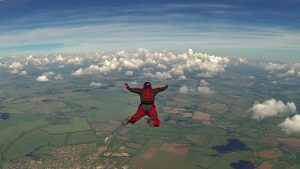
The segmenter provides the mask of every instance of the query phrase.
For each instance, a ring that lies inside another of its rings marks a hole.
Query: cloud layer
[[[261,120],[268,117],[272,117],[283,113],[287,113],[290,112],[295,113],[296,111],[296,106],[294,102],[289,102],[286,104],[279,100],[271,99],[269,100],[267,100],[262,103],[255,103],[251,109],[248,110],[253,113],[252,116],[252,118],[257,120]]]
[[[194,72],[208,76],[213,76],[217,74],[225,71],[225,69],[229,63],[229,59],[225,57],[214,56],[203,53],[195,53],[190,49],[188,53],[178,54],[177,55],[170,52],[158,53],[157,52],[153,53],[146,49],[139,49],[139,51],[135,53],[128,53],[124,51],[120,51],[113,54],[100,54],[93,56],[86,60],[93,60],[98,62],[93,63],[86,67],[82,67],[72,72],[72,75],[77,76],[88,74],[106,74],[117,71],[125,71],[125,76],[132,76],[135,69],[142,69],[143,71],[142,75],[152,78],[165,79],[175,78],[182,79],[186,78],[186,73],[190,72]],[[82,57],[81,61],[85,61],[86,59]]]

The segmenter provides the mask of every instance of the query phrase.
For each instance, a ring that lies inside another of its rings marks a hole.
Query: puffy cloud
[[[248,62],[247,61],[245,58],[239,58],[238,60],[240,64],[244,64]]]
[[[15,69],[9,72],[12,74],[18,74],[19,72],[19,70],[17,69]]]
[[[157,77],[159,79],[168,79],[172,78],[171,74],[167,72],[157,72],[155,73],[155,77]]]
[[[184,75],[182,75],[177,78],[180,80],[186,80],[188,78]]]
[[[277,70],[283,70],[287,68],[289,66],[286,64],[276,64],[274,63],[270,62],[266,64],[262,64],[263,69],[264,69],[268,71],[273,72]]]
[[[153,78],[162,79],[168,79],[172,78],[171,74],[168,72],[156,72],[155,74],[149,73],[151,72],[147,72],[143,74],[145,75],[144,76]]]
[[[40,82],[44,82],[49,81],[49,80],[46,75],[40,75],[42,76],[38,76],[36,79],[36,81]]]
[[[135,85],[139,84],[135,81],[131,82],[130,81],[130,85]]]
[[[268,63],[262,63],[261,66],[263,69],[268,71],[272,73],[280,73],[277,76],[280,78],[284,78],[290,76],[300,76],[300,63],[290,63],[278,64],[270,62]]]
[[[200,86],[196,88],[185,86],[187,85],[184,85],[179,88],[179,93],[186,94],[200,94],[209,95],[215,93],[207,86]]]
[[[81,68],[72,73],[73,76],[79,76],[83,74],[83,69]]]
[[[23,67],[23,65],[19,62],[13,61],[15,62],[12,62],[9,66],[10,69],[22,69]]]
[[[194,53],[192,49],[188,49],[188,53],[189,55],[193,55]]]
[[[271,84],[276,85],[279,83],[276,81],[271,81]]]
[[[68,65],[69,64],[72,64],[77,65],[82,64],[82,63],[84,59],[81,57],[73,57],[75,58],[71,58],[67,60]]]
[[[99,87],[103,86],[102,83],[95,82],[91,82],[90,85],[90,86],[95,87]]]
[[[287,118],[281,123],[279,125],[282,129],[284,131],[289,134],[296,132],[300,133],[300,115],[298,114],[290,118],[290,117]]]
[[[56,80],[63,80],[63,76],[61,74],[57,74],[54,78]]]
[[[201,81],[200,79],[200,85],[205,86],[209,85],[209,84],[206,80],[202,79]]]
[[[209,87],[205,86],[201,86],[197,88],[197,91],[201,94],[209,95],[214,93]]]
[[[295,70],[293,69],[289,69],[286,73],[287,75],[291,75],[291,76],[296,74]]]
[[[63,55],[59,55],[57,56],[56,57],[56,61],[64,61],[65,59],[61,56]]]
[[[20,75],[24,75],[22,76],[27,75],[27,71],[23,70],[24,71],[20,72]]]
[[[189,89],[185,84],[183,87],[182,85],[179,89],[179,93],[185,94],[189,93]]]
[[[133,71],[129,71],[125,72],[125,75],[128,76],[133,76],[134,72],[133,74]]]
[[[105,74],[112,73],[116,71],[126,74],[126,71],[131,71],[134,69],[142,69],[141,73],[136,75],[142,75],[145,73],[150,76],[156,76],[161,79],[168,78],[173,78],[184,79],[193,72],[205,77],[210,77],[223,72],[229,63],[229,59],[225,57],[215,56],[203,53],[195,52],[190,48],[186,53],[179,54],[175,54],[166,51],[160,52],[152,52],[146,49],[140,49],[136,52],[128,53],[124,51],[118,51],[114,53],[108,53],[102,52],[98,53],[74,54],[45,55],[30,55],[26,57],[16,57],[12,59],[19,62],[7,60],[3,63],[1,59],[1,68],[7,61],[9,69],[20,69],[25,65],[34,65],[38,68],[42,68],[49,67],[53,64],[58,64],[58,67],[64,68],[66,64],[80,65],[89,65],[81,68],[71,73],[72,75],[76,76],[99,73],[100,74]],[[159,70],[152,71],[156,69]]]
[[[125,70],[130,71],[133,69],[142,69],[144,74],[145,74],[149,77],[154,76],[158,76],[158,78],[171,78],[174,76],[178,77],[183,76],[185,72],[197,72],[201,74],[206,77],[210,77],[218,73],[224,72],[226,67],[229,62],[229,59],[225,57],[214,56],[203,53],[194,53],[191,49],[186,53],[176,55],[170,52],[158,53],[152,53],[148,50],[144,49],[139,49],[138,52],[130,54],[123,51],[119,51],[114,54],[98,54],[86,60],[91,60],[95,62],[86,68],[82,68],[73,73],[73,75],[77,75],[97,73],[102,73],[106,74],[115,71],[120,71]],[[153,65],[157,68],[164,69],[164,72],[157,72],[153,73]],[[94,63],[97,61],[99,63]]]
[[[269,100],[267,100],[262,103],[257,102],[257,103],[254,104],[252,108],[249,109],[249,111],[253,113],[252,118],[258,120],[265,119],[263,118],[271,117],[275,116],[279,114],[291,112],[294,113],[296,112],[296,106],[294,102],[289,102],[286,104],[279,100],[271,99]]]
[[[43,75],[37,77],[36,80],[40,82],[44,82],[49,81],[49,80],[54,78],[56,80],[62,80],[63,78],[61,74],[59,74],[55,75],[55,73],[51,71],[43,73]]]
[[[44,75],[48,77],[54,76],[56,74],[54,72],[50,71],[49,72],[45,72]]]

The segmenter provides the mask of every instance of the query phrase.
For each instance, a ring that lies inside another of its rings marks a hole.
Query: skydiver
[[[157,114],[156,109],[155,102],[155,98],[156,94],[165,90],[169,87],[167,83],[164,87],[160,87],[152,88],[152,87],[150,82],[145,82],[143,88],[140,88],[136,87],[132,88],[126,83],[125,82],[124,87],[128,90],[132,92],[140,95],[140,100],[141,102],[136,113],[131,116],[130,118],[125,118],[122,122],[123,127],[129,123],[133,124],[140,120],[140,119],[146,115],[150,117],[147,118],[147,122],[150,127],[159,127],[160,125],[160,120]]]

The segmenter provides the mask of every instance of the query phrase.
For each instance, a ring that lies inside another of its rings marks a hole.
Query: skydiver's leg
[[[160,120],[156,112],[156,108],[154,105],[153,108],[149,111],[148,116],[150,117],[147,121],[149,126],[152,127],[159,127],[160,125]]]
[[[145,116],[145,114],[142,108],[140,107],[142,106],[139,106],[137,112],[131,116],[128,122],[128,123],[132,123],[133,124],[140,120],[141,118]]]

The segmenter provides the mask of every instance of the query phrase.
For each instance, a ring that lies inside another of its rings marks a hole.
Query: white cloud
[[[46,75],[42,75],[40,76],[39,76],[35,79],[39,82],[44,82],[49,81],[49,80]]]
[[[19,70],[15,69],[9,72],[12,74],[18,74],[19,72]]]
[[[127,76],[133,76],[134,72],[133,74],[133,71],[126,71],[125,74]]]
[[[95,87],[101,87],[102,85],[102,83],[95,82],[91,82],[90,85],[90,86]]]
[[[205,86],[209,85],[209,84],[206,80],[202,79],[201,81],[200,79],[200,85]]]
[[[278,70],[282,70],[287,69],[288,65],[286,64],[278,64],[270,62],[266,64],[262,64],[262,68],[268,71],[273,72]]]
[[[179,93],[186,94],[200,94],[209,95],[215,93],[207,86],[200,86],[196,88],[185,86],[187,85],[184,85],[179,88]]]
[[[201,94],[209,95],[214,93],[209,87],[205,86],[201,86],[197,88],[197,91]]]
[[[189,88],[185,85],[181,86],[179,89],[179,93],[186,94],[189,92]]]
[[[83,73],[83,69],[81,68],[72,73],[73,76],[81,76]]]
[[[177,78],[180,80],[186,80],[188,78],[184,75],[182,75]]]
[[[293,69],[289,69],[286,73],[287,75],[291,75],[291,76],[296,74],[295,70]]]
[[[188,49],[188,53],[189,55],[193,55],[194,53],[192,49]]]
[[[244,64],[248,62],[247,61],[245,58],[239,58],[238,60],[240,64]]]
[[[61,74],[57,74],[54,78],[56,80],[63,80],[63,76]]]
[[[289,117],[287,118],[281,123],[279,125],[282,129],[284,131],[289,134],[296,132],[300,133],[298,132],[300,132],[300,115],[298,114],[290,118]]]
[[[19,62],[13,61],[15,62],[12,62],[9,66],[10,69],[22,69],[23,67],[23,65]]]
[[[155,75],[156,78],[161,79],[169,79],[173,77],[169,74],[171,73],[165,72],[156,72]]]
[[[273,85],[277,85],[279,83],[276,81],[272,81],[271,82]]]
[[[260,120],[268,117],[272,117],[277,115],[279,114],[291,112],[294,113],[296,112],[296,106],[294,102],[289,102],[286,104],[279,100],[271,99],[269,100],[267,100],[262,103],[255,103],[252,108],[249,109],[249,111],[253,113],[252,116],[253,119]]]
[[[65,59],[61,56],[63,55],[57,55],[56,57],[56,61],[64,61]]]
[[[54,76],[56,74],[54,72],[50,71],[49,72],[45,72],[44,75],[48,77]]]
[[[160,79],[168,79],[172,78],[171,74],[168,72],[157,72],[154,74],[153,74],[149,72],[145,72],[144,75],[146,77],[148,77]]]
[[[146,49],[140,49],[136,52],[128,53],[124,51],[118,51],[114,53],[107,53],[103,52],[95,54],[96,53],[88,54],[90,53],[82,54],[61,54],[53,56],[49,55],[30,55],[26,57],[16,57],[12,60],[18,60],[18,62],[14,61],[8,61],[9,69],[20,69],[26,65],[33,65],[40,69],[46,68],[50,68],[50,65],[55,64],[60,68],[64,68],[66,64],[81,65],[89,64],[88,66],[79,68],[70,74],[77,76],[89,74],[109,74],[118,71],[125,74],[130,75],[129,72],[139,68],[141,73],[137,73],[137,76],[145,74],[149,77],[156,77],[160,79],[167,79],[171,78],[184,79],[188,79],[187,75],[191,75],[191,72],[198,74],[205,77],[210,77],[223,72],[229,63],[229,59],[225,57],[215,56],[202,53],[198,53],[190,49],[185,53],[179,54],[174,54],[171,52],[152,52]],[[56,75],[44,74],[48,77]]]
[[[27,75],[27,71],[23,70],[24,71],[20,72],[20,75],[24,75],[22,76]]]

